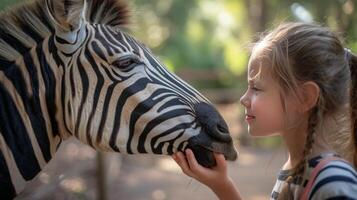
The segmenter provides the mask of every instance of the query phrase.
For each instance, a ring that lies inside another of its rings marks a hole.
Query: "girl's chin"
[[[255,137],[266,137],[279,135],[280,134],[268,132],[256,131],[248,128],[248,132],[250,136]]]

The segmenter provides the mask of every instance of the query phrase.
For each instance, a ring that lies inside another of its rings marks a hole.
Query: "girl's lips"
[[[255,119],[255,116],[250,115],[246,114],[245,120],[248,122],[249,122]]]

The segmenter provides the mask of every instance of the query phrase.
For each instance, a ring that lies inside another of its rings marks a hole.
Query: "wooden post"
[[[103,152],[97,151],[97,157],[96,161],[97,165],[97,191],[98,199],[101,200],[107,200],[106,189],[106,175],[104,170],[105,170],[104,156],[105,156]]]

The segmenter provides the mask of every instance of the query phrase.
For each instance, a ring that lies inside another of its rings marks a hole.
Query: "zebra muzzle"
[[[192,149],[198,162],[202,165],[206,167],[211,167],[216,164],[214,159],[213,152],[220,153],[224,155],[227,160],[237,160],[238,154],[233,144],[233,140],[229,133],[228,127],[226,123],[222,117],[218,112],[212,105],[205,103],[200,103],[196,105],[195,110],[197,117],[197,124],[201,126],[201,130],[200,134],[189,139],[187,147],[188,148]]]
[[[193,152],[199,164],[205,167],[212,167],[216,165],[216,162],[214,157],[213,152],[219,153],[224,155],[225,159],[233,161],[237,159],[238,155],[238,153],[234,146],[232,141],[227,143],[218,142],[216,141],[209,135],[203,132],[200,133],[200,134],[190,139],[189,139],[188,143],[187,148],[190,148]]]

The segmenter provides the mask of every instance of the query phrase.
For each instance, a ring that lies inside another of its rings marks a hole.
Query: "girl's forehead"
[[[264,59],[261,57],[255,57],[252,55],[249,61],[248,68],[248,80],[255,79],[265,79],[271,76],[269,64],[266,59]]]

